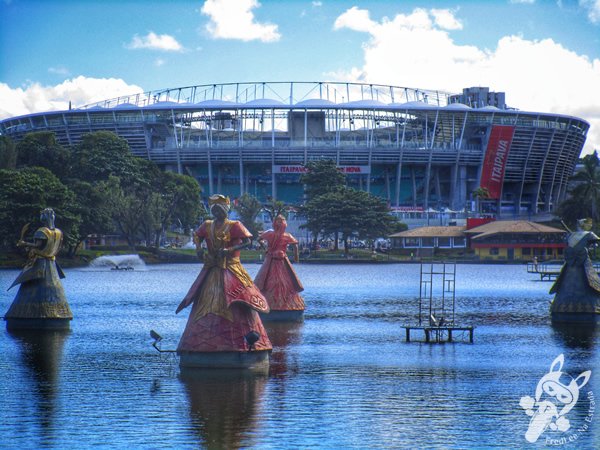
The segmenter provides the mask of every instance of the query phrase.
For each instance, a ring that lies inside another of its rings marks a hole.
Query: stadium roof
[[[500,115],[539,116],[543,119],[552,121],[558,118],[577,121],[573,126],[583,123],[589,125],[585,120],[575,116],[537,111],[522,111],[514,109],[499,109],[493,106],[475,108],[459,103],[447,103],[452,95],[447,92],[378,84],[333,82],[249,82],[210,84],[170,88],[133,94],[105,100],[71,109],[40,112],[11,117],[1,120],[2,125],[13,122],[18,126],[20,121],[45,116],[116,111],[128,112],[141,110],[158,111],[232,111],[268,109],[279,110],[343,110],[384,111],[401,113],[443,111],[450,113],[482,113]]]

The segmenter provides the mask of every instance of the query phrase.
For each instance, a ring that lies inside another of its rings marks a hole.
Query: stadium
[[[67,110],[38,113],[5,119],[0,122],[0,133],[18,141],[28,132],[52,131],[63,146],[76,145],[85,133],[108,129],[127,140],[134,155],[153,161],[165,169],[187,174],[197,179],[206,195],[222,193],[235,198],[247,192],[264,201],[272,197],[295,205],[303,202],[303,192],[300,177],[309,161],[332,158],[346,174],[349,185],[383,197],[395,211],[468,210],[473,207],[473,192],[480,187],[487,188],[486,209],[500,216],[530,215],[552,211],[565,196],[568,182],[584,144],[589,125],[585,120],[567,115],[517,110],[506,106],[504,95],[482,87],[464,89],[461,94],[374,84],[323,82],[254,82],[201,85],[166,89],[116,98]]]

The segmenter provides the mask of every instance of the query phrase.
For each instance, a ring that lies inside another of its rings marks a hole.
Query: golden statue
[[[202,241],[206,241],[207,251],[203,258],[204,265],[200,273],[176,311],[176,314],[191,304],[192,309],[177,349],[182,367],[235,367],[248,368],[268,366],[268,355],[272,347],[258,313],[270,311],[267,302],[240,262],[240,250],[250,245],[252,236],[241,222],[226,218],[230,209],[230,198],[220,195],[214,195],[209,198],[210,210],[215,220],[206,220],[194,234],[194,240],[200,253]]]
[[[60,249],[62,241],[62,232],[54,226],[55,218],[54,210],[47,208],[41,212],[40,219],[45,225],[36,230],[33,237],[33,242],[27,242],[23,239],[29,225],[24,226],[17,246],[28,249],[28,261],[9,289],[20,284],[19,290],[4,318],[7,322],[7,329],[34,328],[41,328],[62,329],[69,328],[69,322],[73,316],[65,295],[60,279],[66,277],[56,261],[56,256]]]

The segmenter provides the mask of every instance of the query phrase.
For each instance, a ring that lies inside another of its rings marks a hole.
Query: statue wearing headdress
[[[9,289],[15,286],[20,285],[17,295],[4,317],[7,322],[7,328],[69,328],[69,322],[73,317],[60,280],[65,275],[55,260],[60,249],[62,241],[62,233],[55,225],[55,214],[51,208],[46,208],[41,212],[40,219],[45,226],[39,228],[35,231],[32,242],[25,242],[24,237],[27,228],[27,224],[23,229],[21,238],[16,246],[28,248],[28,261]]]
[[[193,303],[186,327],[180,340],[177,350],[181,366],[204,367],[229,366],[241,358],[241,352],[247,353],[246,359],[255,359],[259,357],[248,355],[269,352],[272,347],[259,316],[258,312],[269,312],[269,307],[265,298],[257,288],[240,262],[240,249],[250,245],[252,236],[242,223],[227,218],[230,207],[230,199],[221,195],[214,195],[209,198],[209,206],[215,220],[206,220],[194,234],[194,238],[198,251],[202,253],[201,242],[206,241],[207,251],[203,258],[204,265],[199,275],[177,309],[177,313]],[[217,352],[233,352],[229,362],[224,362],[223,354],[219,358],[219,362],[215,362]]]
[[[267,249],[264,261],[255,279],[255,283],[267,299],[271,312],[267,315],[263,315],[263,320],[280,321],[301,321],[305,306],[304,300],[300,294],[304,289],[290,262],[286,252],[289,245],[293,247],[295,263],[298,261],[298,241],[290,234],[286,232],[287,222],[284,216],[278,214],[273,223],[273,230],[268,230],[261,234],[258,241],[262,245],[267,242]]]
[[[600,319],[600,279],[589,255],[589,247],[600,242],[600,238],[591,231],[592,224],[590,219],[583,219],[578,221],[577,231],[571,232],[568,237],[568,246],[565,252],[565,262],[557,279],[549,292],[555,295],[550,308],[553,321],[560,322],[588,322]]]

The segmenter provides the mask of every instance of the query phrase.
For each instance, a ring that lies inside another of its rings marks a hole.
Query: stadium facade
[[[299,181],[305,163],[313,160],[333,159],[347,175],[349,184],[387,199],[391,207],[408,211],[449,208],[457,211],[470,207],[474,190],[484,186],[491,195],[487,205],[497,212],[511,214],[551,212],[566,194],[567,183],[584,144],[589,125],[585,120],[567,115],[515,110],[506,107],[503,93],[495,93],[486,88],[467,88],[460,94],[373,84],[318,82],[257,82],[201,85],[168,89],[112,99],[74,109],[31,114],[0,121],[0,133],[18,141],[29,131],[53,131],[62,146],[76,145],[85,133],[103,130],[111,131],[127,140],[134,155],[150,159],[166,169],[196,177],[206,194],[223,193],[235,198],[247,191],[262,200],[272,197],[291,203],[302,203],[303,188]]]

